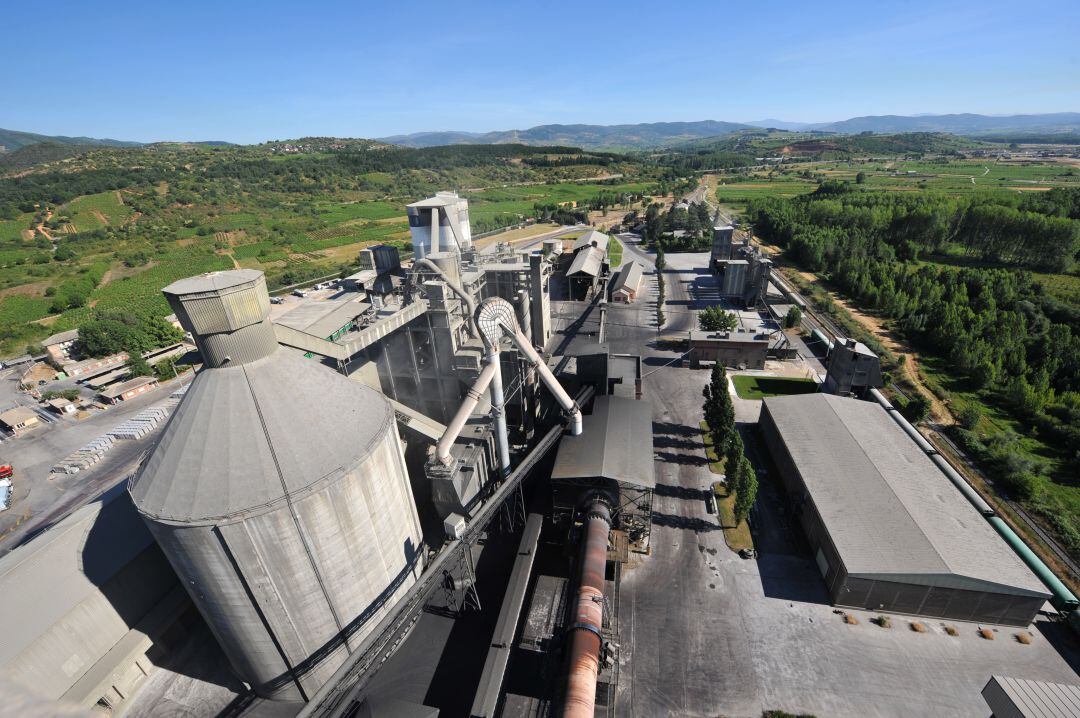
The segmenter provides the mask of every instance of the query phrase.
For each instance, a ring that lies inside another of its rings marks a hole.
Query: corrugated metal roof
[[[193,522],[220,517],[235,517],[242,512],[267,510],[283,499],[282,480],[293,495],[351,468],[367,456],[395,418],[389,404],[377,391],[345,378],[317,362],[280,349],[269,356],[240,366],[209,369],[199,372],[167,424],[138,476],[131,482],[131,493],[140,511],[159,518]]]
[[[128,391],[149,384],[158,382],[155,377],[147,376],[140,376],[128,380],[102,391],[100,395],[110,398],[115,398]]]
[[[354,301],[360,294],[354,292],[352,298],[306,302],[275,319],[275,323],[281,324],[320,338],[326,339],[370,308],[369,303]],[[372,271],[373,278],[378,276]]]
[[[634,292],[638,291],[643,273],[643,267],[639,262],[634,261],[623,266],[619,272],[617,277],[612,284],[612,293],[619,291],[625,287]]]
[[[989,588],[1025,596],[1050,596],[1046,589],[974,508],[877,403],[820,394],[766,398],[764,402],[850,575],[979,590]]]
[[[576,251],[582,248],[595,244],[595,246],[603,250],[607,248],[610,238],[609,236],[598,231],[594,230],[589,230],[573,242],[572,247],[572,251]]]
[[[982,694],[994,715],[1004,717],[1021,716],[1025,718],[1080,718],[1080,686],[1022,679],[1000,676],[993,676],[984,688]]]
[[[567,276],[582,273],[595,277],[599,274],[604,253],[603,249],[593,247],[583,249],[576,254],[573,259],[570,267],[567,272]]]
[[[592,413],[583,417],[583,432],[577,436],[564,436],[561,440],[551,479],[571,479],[601,477],[634,487],[651,489],[655,487],[652,420],[652,408],[649,403],[628,398],[606,395],[595,398]]]

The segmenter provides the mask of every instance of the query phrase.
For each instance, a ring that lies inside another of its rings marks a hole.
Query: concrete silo
[[[305,701],[319,688],[422,571],[421,533],[392,409],[383,395],[278,345],[268,316],[270,304],[262,272],[238,269],[179,280],[163,290],[182,325],[193,334],[205,362],[131,486],[133,500],[242,680],[266,698]]]

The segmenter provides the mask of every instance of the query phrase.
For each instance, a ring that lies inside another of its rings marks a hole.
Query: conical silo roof
[[[266,511],[284,500],[286,490],[295,499],[357,465],[369,454],[395,418],[388,402],[378,392],[344,377],[309,359],[280,348],[267,357],[237,366],[208,369],[198,374],[171,418],[129,491],[142,514],[162,521],[190,523],[219,523]]]

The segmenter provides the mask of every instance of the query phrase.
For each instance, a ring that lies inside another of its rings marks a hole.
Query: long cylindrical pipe
[[[589,509],[584,543],[575,622],[571,627],[573,633],[568,662],[568,677],[563,718],[594,718],[597,676],[599,669],[603,612],[603,593],[611,517],[606,506],[597,500]]]
[[[508,430],[506,420],[504,391],[502,378],[500,354],[497,350],[487,355],[487,368],[493,368],[493,376],[490,386],[490,396],[494,421],[497,447],[501,472],[500,479],[505,478],[509,475],[511,468],[508,437]]]
[[[467,391],[466,396],[455,415],[436,444],[436,458],[445,465],[449,465],[452,461],[450,452],[452,446],[460,434],[469,417],[476,407],[482,394],[493,383],[494,377],[499,374],[497,363],[487,363],[474,383]],[[493,396],[492,401],[493,407],[495,403]]]
[[[513,333],[508,331],[514,343],[536,369],[544,383],[560,405],[569,415],[570,434],[575,436],[581,434],[583,423],[582,414],[579,406],[569,395],[558,381],[525,335],[516,327]]]
[[[1000,517],[994,516],[987,519],[1003,538],[1052,593],[1051,604],[1060,611],[1067,612],[1077,609],[1080,605],[1080,601],[1051,570]]]

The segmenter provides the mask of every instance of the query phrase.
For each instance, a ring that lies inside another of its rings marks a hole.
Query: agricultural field
[[[67,217],[75,232],[83,232],[110,227],[118,227],[130,220],[133,210],[121,201],[122,195],[118,192],[106,192],[80,197],[58,208],[57,214]]]
[[[397,247],[404,256],[410,250],[405,205],[440,190],[457,187],[487,187],[464,193],[470,198],[474,232],[538,214],[534,205],[589,201],[603,193],[640,192],[653,186],[660,171],[637,162],[532,167],[520,157],[564,153],[525,147],[376,148],[364,143],[361,151],[278,154],[274,145],[221,148],[168,144],[136,149],[100,148],[65,161],[63,171],[52,171],[48,165],[0,178],[0,290],[0,356],[17,355],[49,333],[75,327],[97,311],[118,309],[164,316],[169,311],[159,289],[175,279],[192,274],[240,266],[264,270],[271,289],[328,275],[355,271],[360,249],[380,242]],[[627,180],[573,182],[575,178],[618,173]],[[42,222],[48,235],[31,229]]]

